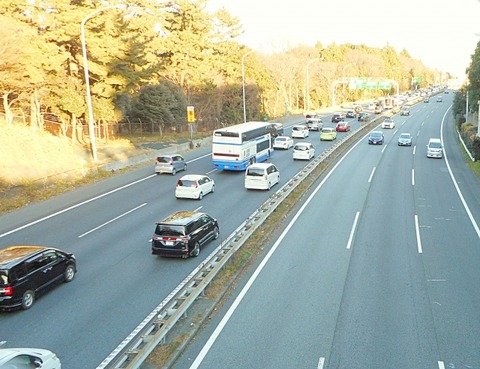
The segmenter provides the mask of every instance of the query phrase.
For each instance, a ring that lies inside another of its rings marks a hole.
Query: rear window
[[[159,224],[157,224],[155,231],[155,235],[181,236],[185,235],[185,227],[180,225]]]
[[[263,176],[264,174],[264,168],[251,168],[251,167],[247,169],[247,175],[250,176]]]
[[[186,187],[196,187],[196,181],[194,180],[178,180],[177,185],[177,186]]]
[[[309,149],[306,146],[302,145],[296,145],[294,148],[294,150],[299,151],[305,151]]]
[[[170,157],[157,157],[157,162],[162,163],[170,163],[170,159],[171,161]]]

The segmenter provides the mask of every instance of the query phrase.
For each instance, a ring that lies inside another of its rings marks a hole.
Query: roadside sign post
[[[187,122],[189,123],[190,139],[191,141],[193,138],[193,125],[195,122],[195,115],[194,106],[187,106]]]

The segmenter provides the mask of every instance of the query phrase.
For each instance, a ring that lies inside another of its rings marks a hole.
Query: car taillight
[[[0,289],[0,293],[1,291],[5,296],[9,296],[13,295],[13,287],[6,287],[2,289]]]

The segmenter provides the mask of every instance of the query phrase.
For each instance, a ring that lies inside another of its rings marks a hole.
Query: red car
[[[336,131],[339,132],[346,132],[350,131],[350,124],[347,122],[338,122],[336,126]]]

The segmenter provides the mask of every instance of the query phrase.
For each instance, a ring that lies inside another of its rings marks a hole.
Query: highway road
[[[5,340],[7,347],[39,347],[52,350],[59,356],[65,369],[91,369],[97,367],[178,284],[225,238],[231,233],[269,197],[280,186],[276,186],[270,191],[248,191],[243,188],[244,173],[212,171],[210,148],[202,148],[185,154],[188,164],[187,173],[207,173],[216,181],[216,192],[204,197],[203,201],[175,199],[174,194],[175,183],[183,171],[174,176],[153,174],[153,165],[139,168],[25,208],[0,217],[0,247],[31,244],[53,246],[75,254],[77,258],[78,272],[73,282],[55,289],[39,298],[29,311],[0,312],[0,341]],[[185,260],[161,258],[150,254],[150,240],[156,222],[177,210],[201,210],[219,219],[221,237],[205,247],[199,257]],[[276,151],[270,160],[279,166],[282,185],[304,166],[305,162],[293,160],[290,151]],[[319,142],[319,132],[312,132],[308,140],[314,143],[318,153],[332,142]],[[332,125],[326,116],[326,126]],[[360,123],[354,121],[353,128]]]
[[[318,183],[281,233],[273,240],[267,255],[236,289],[237,293],[223,306],[178,360],[174,368],[239,368],[386,369],[411,369],[480,368],[480,298],[478,292],[480,281],[480,233],[477,225],[480,220],[479,181],[469,170],[455,136],[450,107],[453,95],[445,95],[442,103],[431,102],[415,106],[410,117],[395,117],[397,128],[385,131],[386,145],[373,146],[362,140]],[[446,155],[443,159],[427,159],[426,145],[430,137],[443,137]],[[410,132],[414,137],[413,147],[398,147],[397,142],[400,132]]]

